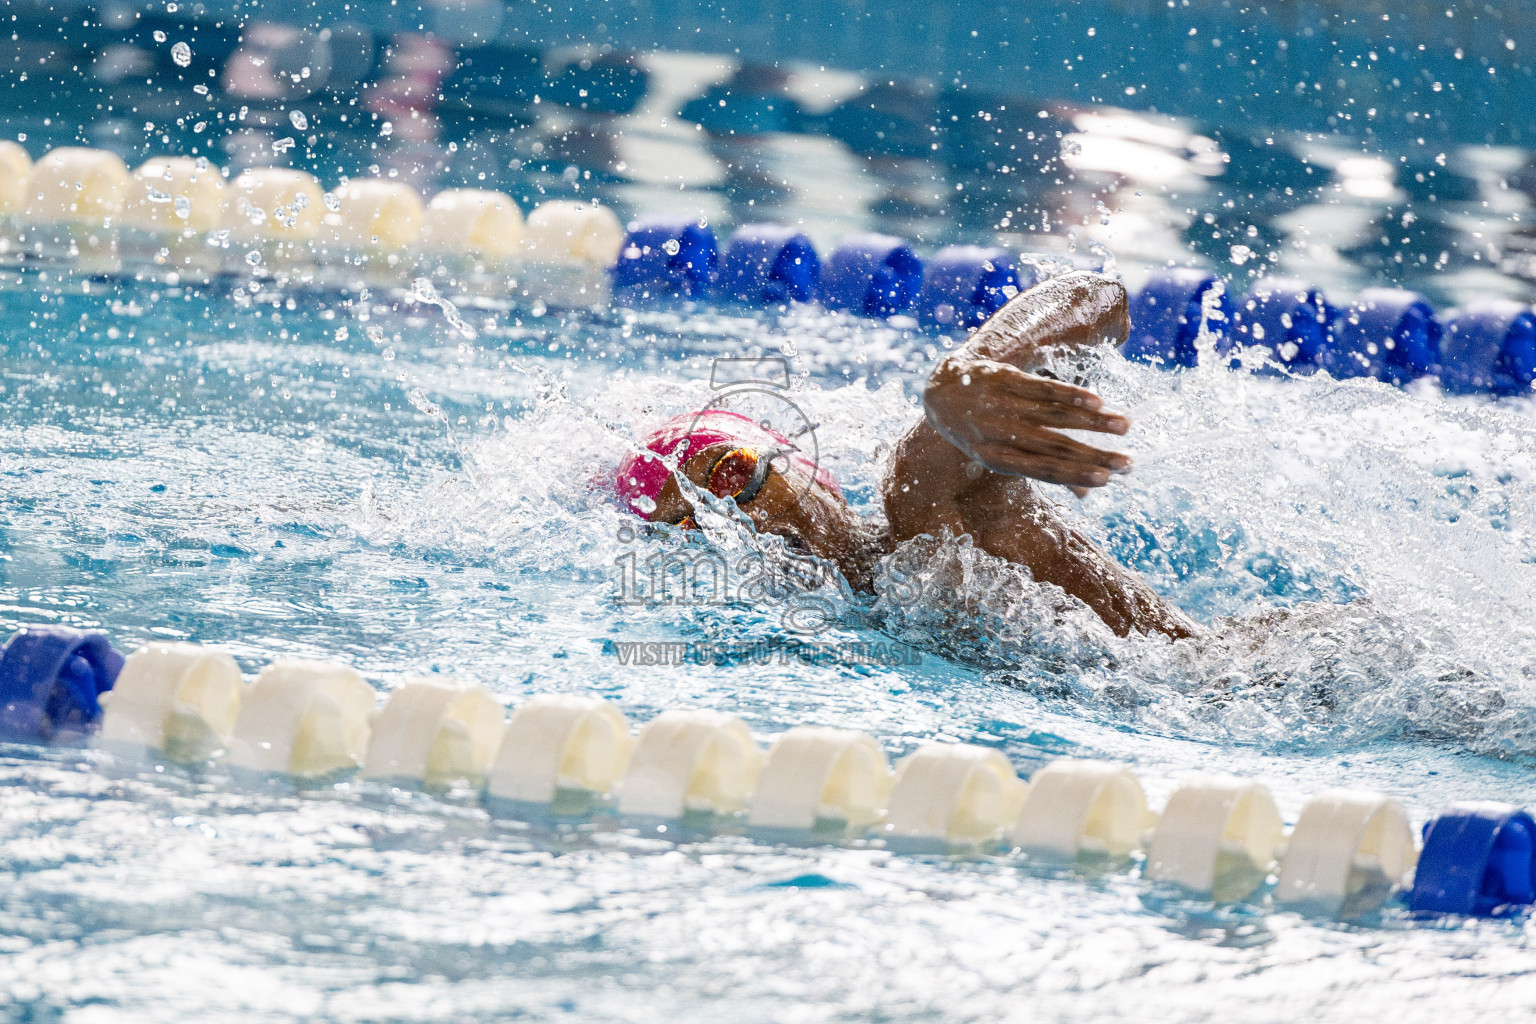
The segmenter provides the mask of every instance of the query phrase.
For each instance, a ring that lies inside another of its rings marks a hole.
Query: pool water
[[[1211,368],[1170,375],[1107,355],[1075,369],[1132,418],[1136,471],[1083,501],[1056,493],[1089,533],[1210,629],[1194,643],[1116,638],[1088,613],[951,539],[906,550],[901,570],[928,585],[919,601],[896,600],[888,573],[874,603],[822,588],[840,621],[815,639],[834,645],[903,640],[916,664],[622,665],[616,646],[629,641],[767,642],[786,635],[779,606],[700,603],[679,607],[621,603],[620,563],[686,542],[642,533],[597,484],[646,425],[708,401],[715,358],[783,357],[824,456],[856,506],[873,518],[883,454],[913,419],[925,373],[951,339],[806,308],[771,314],[717,306],[564,313],[455,296],[474,337],[407,295],[280,290],[253,280],[194,290],[27,274],[1,290],[0,626],[47,622],[106,628],[122,646],[181,637],[229,649],[250,673],[275,656],[340,657],[385,690],[409,673],[454,673],[512,703],[539,692],[597,693],[640,721],[667,707],[710,707],[742,714],[762,744],[794,724],[867,729],[894,758],[933,738],[999,747],[1023,774],[1064,753],[1129,763],[1158,807],[1179,778],[1198,770],[1233,771],[1271,784],[1289,822],[1310,794],[1340,784],[1392,793],[1420,823],[1453,799],[1527,800],[1536,745],[1536,412],[1529,400],[1447,399],[1431,388],[1252,376]],[[1011,858],[932,856],[489,817],[470,793],[424,794],[356,781],[258,784],[220,770],[131,763],[100,752],[6,747],[0,796],[0,1004],[9,1020],[797,1020],[1436,1019],[1532,1004],[1529,920],[1413,922],[1396,904],[1348,925],[1186,899],[1130,875],[1038,872]],[[707,518],[712,545],[744,552],[755,540]],[[955,628],[953,603],[986,628]]]

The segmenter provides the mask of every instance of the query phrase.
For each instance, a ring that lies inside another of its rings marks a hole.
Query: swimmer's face
[[[807,552],[835,563],[854,587],[866,587],[867,570],[858,554],[866,542],[860,522],[841,496],[822,484],[790,458],[749,447],[748,451],[770,462],[760,487],[747,500],[737,499],[738,507],[751,518],[759,531],[780,535]],[[746,471],[733,476],[741,446],[724,441],[698,451],[679,469],[698,487],[718,493],[733,494],[748,481]],[[675,479],[669,479],[660,493],[652,521],[679,524],[693,514],[693,506],[682,493]]]

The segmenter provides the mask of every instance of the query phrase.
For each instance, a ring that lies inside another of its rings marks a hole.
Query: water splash
[[[452,327],[467,339],[472,340],[478,338],[478,332],[462,317],[453,303],[440,295],[429,278],[419,277],[413,281],[411,295],[415,301],[439,308]]]
[[[1231,373],[1168,375],[1111,356],[1072,367],[1132,418],[1136,473],[1062,511],[1177,604],[1207,623],[1208,633],[1194,642],[1115,637],[1092,613],[1062,592],[972,547],[968,538],[935,538],[906,545],[884,565],[867,623],[877,630],[1046,700],[1057,713],[1154,735],[1280,750],[1419,738],[1501,756],[1536,756],[1536,621],[1536,423],[1518,405],[1457,404],[1362,382],[1260,380]],[[653,379],[597,388],[581,406],[559,401],[465,451],[486,493],[518,496],[506,507],[432,505],[433,515],[507,539],[530,529],[539,535],[538,562],[594,567],[587,552],[613,549],[612,535],[627,519],[593,479],[660,415],[698,405],[704,393]],[[805,395],[818,417],[818,440],[856,506],[878,527],[879,439],[899,437],[914,414],[901,389],[843,388]],[[732,558],[752,548],[710,496],[694,498],[704,539]],[[1413,537],[1434,537],[1432,556],[1407,546]]]

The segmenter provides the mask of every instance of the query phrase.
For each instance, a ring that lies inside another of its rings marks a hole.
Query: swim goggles
[[[772,460],[795,449],[779,447],[760,452],[751,448],[737,447],[726,452],[716,461],[707,474],[706,489],[717,498],[733,498],[739,508],[755,498],[765,483],[772,468]],[[694,518],[691,513],[678,524],[685,529],[697,529]]]

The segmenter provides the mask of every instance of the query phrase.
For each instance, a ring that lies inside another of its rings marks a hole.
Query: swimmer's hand
[[[1124,415],[1103,410],[1101,398],[1086,389],[1032,374],[1010,364],[959,352],[943,360],[932,374],[923,395],[927,421],[944,439],[983,468],[1005,475],[1027,477],[1072,488],[1080,497],[1108,482],[1112,473],[1128,471],[1132,461],[1125,454],[1098,449],[1061,433],[1062,428],[1124,435],[1131,425]]]
[[[1073,272],[1045,281],[1017,295],[993,315],[957,350],[945,358],[931,376],[924,397],[928,422],[938,434],[980,466],[998,473],[1069,486],[1081,497],[1131,466],[1127,456],[1093,447],[1059,433],[1064,428],[1125,435],[1130,425],[1124,415],[1103,411],[1101,399],[1090,391],[1033,374],[1052,351],[1067,352],[1123,343],[1130,329],[1127,293],[1121,282],[1096,273]]]

